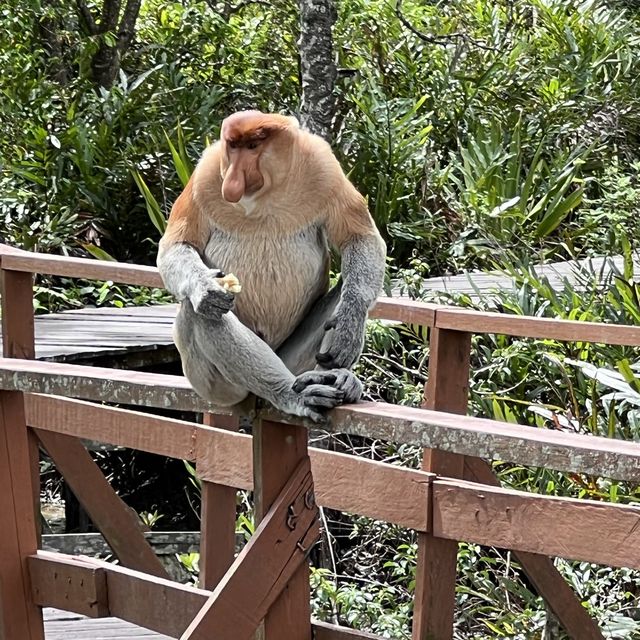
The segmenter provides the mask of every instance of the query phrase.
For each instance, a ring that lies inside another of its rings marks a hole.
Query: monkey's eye
[[[234,141],[229,141],[228,144],[229,148],[234,149],[238,148],[238,143]]]
[[[247,149],[254,150],[258,148],[260,142],[254,141],[247,143]]]

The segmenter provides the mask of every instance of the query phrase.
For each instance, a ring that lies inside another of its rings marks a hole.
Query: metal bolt
[[[315,495],[313,491],[313,489],[309,489],[306,493],[304,499],[304,503],[307,509],[314,509],[316,504],[315,499]]]

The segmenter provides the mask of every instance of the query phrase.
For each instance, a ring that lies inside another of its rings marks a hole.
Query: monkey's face
[[[221,132],[222,156],[221,166],[223,199],[230,203],[238,203],[245,197],[256,198],[270,191],[273,186],[278,183],[283,169],[282,165],[286,163],[286,143],[283,139],[285,133],[292,125],[291,119],[284,116],[263,113],[256,111],[244,111],[231,115],[223,121]]]

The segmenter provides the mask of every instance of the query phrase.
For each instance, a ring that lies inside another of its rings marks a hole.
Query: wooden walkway
[[[619,256],[610,256],[584,259],[575,261],[565,261],[532,266],[534,271],[539,278],[547,278],[552,289],[559,291],[563,289],[565,281],[569,281],[576,290],[583,290],[585,277],[591,274],[598,282],[605,283],[611,281],[614,275],[623,271],[623,258]],[[446,276],[428,279],[423,284],[424,289],[435,293],[466,294],[473,300],[478,300],[499,290],[512,290],[514,286],[513,278],[506,274],[498,272],[470,272],[451,276]],[[640,253],[634,257],[634,280],[640,280]]]
[[[116,307],[87,308],[54,314],[40,315],[35,317],[35,336],[36,358],[44,360],[74,362],[100,360],[102,365],[108,359],[118,360],[111,365],[120,368],[140,368],[149,365],[175,361],[177,356],[172,336],[172,326],[177,308],[177,304],[142,307]],[[3,341],[0,336],[0,348]]]
[[[169,640],[169,636],[162,635],[142,628],[116,618],[103,618],[91,619],[80,615],[51,608],[43,609],[45,624],[45,640],[124,640],[132,638],[150,640]]]

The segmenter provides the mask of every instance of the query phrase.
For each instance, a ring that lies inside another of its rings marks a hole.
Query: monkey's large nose
[[[222,188],[222,196],[224,200],[230,203],[235,203],[239,202],[245,192],[246,186],[246,182],[243,170],[237,170],[232,164],[228,170],[223,181]]]

